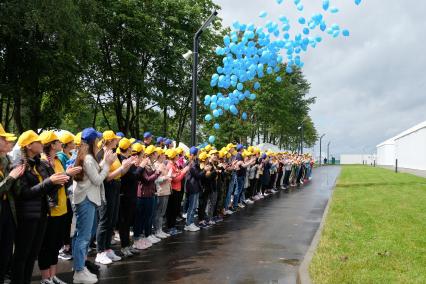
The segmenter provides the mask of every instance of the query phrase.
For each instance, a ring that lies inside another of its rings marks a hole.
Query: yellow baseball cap
[[[40,142],[41,140],[39,136],[33,130],[29,130],[24,132],[19,136],[17,144],[21,147],[25,147],[34,142]]]
[[[81,145],[81,140],[82,132],[80,132],[76,134],[74,138],[74,142],[77,146]]]
[[[209,154],[210,156],[218,153],[219,152],[215,149],[211,149],[213,150],[210,150]]]
[[[179,147],[175,149],[178,155],[182,154],[184,152],[183,148]]]
[[[141,153],[144,149],[143,145],[139,143],[134,143],[132,146],[132,152],[135,153]]]
[[[254,147],[253,146],[249,146],[247,150],[252,153],[254,153]]]
[[[145,150],[145,154],[150,155],[156,151],[156,147],[152,145],[148,146]]]
[[[15,136],[8,136],[10,137],[5,137],[6,141],[11,142],[13,142],[17,140],[17,137]]]
[[[3,127],[1,123],[0,125],[0,136],[3,137],[7,138],[8,137],[15,137],[15,135],[14,134],[5,132],[4,128]]]
[[[210,156],[205,152],[202,152],[199,156],[199,160],[204,161]]]
[[[117,136],[112,130],[108,130],[104,132],[103,133],[103,138],[106,142],[107,141],[115,139],[121,139],[121,137]]]
[[[67,144],[74,141],[75,137],[74,135],[68,132],[64,132],[63,134],[59,136],[59,140],[60,140],[62,144]]]
[[[165,153],[165,151],[160,147],[156,147],[155,151],[159,154],[157,155],[161,155]]]
[[[45,145],[51,143],[51,142],[59,140],[58,136],[52,131],[43,131],[40,135],[39,137],[41,142]]]
[[[169,149],[165,151],[165,153],[167,157],[167,158],[172,159],[174,159],[177,155],[178,154],[176,150],[174,149]]]
[[[122,138],[119,143],[119,145],[118,145],[120,149],[126,150],[131,146],[131,142],[130,140],[126,138]]]
[[[133,138],[128,139],[130,140],[131,144],[135,143],[137,141],[135,140],[137,139]]]
[[[212,146],[209,144],[205,146],[204,149],[207,153],[208,152],[212,150]]]

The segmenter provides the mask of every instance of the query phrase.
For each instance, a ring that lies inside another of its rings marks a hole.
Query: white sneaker
[[[73,279],[73,283],[92,284],[97,283],[98,281],[97,276],[89,272],[86,267],[81,271],[75,271],[74,274]]]
[[[185,220],[187,217],[187,213],[183,213],[185,214],[182,214],[182,216]]]
[[[228,209],[228,210],[225,211],[225,214],[228,215],[232,215],[234,212]]]
[[[171,236],[171,235],[163,231],[160,232],[167,238]]]
[[[165,239],[166,237],[160,232],[162,231],[157,231],[155,235],[155,237],[161,239]]]
[[[121,249],[121,253],[122,253],[124,257],[129,257],[133,256],[133,255],[128,247],[124,248]]]
[[[152,235],[151,235],[146,239],[149,241],[153,244],[157,244],[156,243],[160,242],[160,239],[159,239]]]
[[[193,223],[190,225],[189,231],[194,232],[198,231],[201,229]]]
[[[113,250],[111,249],[106,252],[107,257],[111,259],[113,262],[120,261],[121,259],[121,257],[117,256]]]
[[[97,279],[97,275],[93,273],[90,272],[87,267],[84,267],[84,269],[85,273],[89,275],[90,277],[95,278]]]
[[[113,261],[107,256],[106,252],[101,252],[103,253],[98,253],[96,257],[95,262],[106,265],[111,264]]]
[[[240,208],[245,208],[245,206],[241,203],[239,203],[238,206]]]

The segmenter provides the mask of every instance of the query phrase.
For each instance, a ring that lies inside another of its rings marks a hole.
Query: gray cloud
[[[360,6],[356,6],[352,0],[340,1],[335,0],[331,3],[341,9],[337,15],[327,15],[326,19],[329,24],[338,23],[341,27],[350,29],[351,37],[334,39],[323,33],[323,42],[304,56],[305,65],[304,72],[311,85],[310,96],[317,96],[317,103],[312,107],[311,114],[319,133],[326,133],[325,142],[331,141],[331,153],[338,155],[342,153],[354,153],[375,152],[375,145],[420,122],[425,120],[426,100],[424,92],[426,85],[426,77],[423,70],[426,66],[426,57],[424,53],[426,41],[426,18],[424,14],[426,7],[426,1],[404,0],[364,0]],[[302,0],[305,7],[305,12],[297,12],[291,0],[285,0],[283,5],[278,5],[275,0],[215,0],[222,8],[219,14],[223,19],[225,25],[231,25],[234,20],[247,23],[252,22],[258,25],[267,22],[257,16],[262,9],[269,13],[267,20],[278,20],[279,15],[284,15],[292,19],[292,32],[299,28],[294,20],[302,15],[307,18],[315,12],[323,12],[321,8],[321,0]],[[318,145],[314,151],[318,152]]]

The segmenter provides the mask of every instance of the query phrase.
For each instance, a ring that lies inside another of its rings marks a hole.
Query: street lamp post
[[[197,94],[198,72],[198,57],[199,41],[200,37],[205,29],[211,24],[218,14],[217,10],[213,12],[206,21],[201,27],[194,35],[193,48],[193,59],[192,82],[192,102],[191,125],[191,146],[196,146],[196,126],[197,104]]]
[[[304,131],[304,122],[306,121],[307,117],[305,116],[302,121],[300,127],[299,125],[298,130],[301,130],[301,134],[300,149],[300,153],[303,154],[303,147]]]
[[[322,162],[322,160],[321,162],[322,158],[322,138],[327,134],[322,134],[320,137],[320,147],[319,162],[320,167]]]
[[[329,164],[329,147],[331,142],[329,141],[327,145],[327,161]]]

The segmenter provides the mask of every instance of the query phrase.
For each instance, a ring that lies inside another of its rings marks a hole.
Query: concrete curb
[[[338,178],[337,177],[333,187],[333,191],[328,201],[322,217],[322,219],[319,227],[315,234],[313,239],[298,269],[296,283],[299,284],[311,284],[313,283],[310,277],[309,270],[309,266],[312,260],[314,254],[319,243],[325,223],[325,222],[334,193],[334,189]]]

